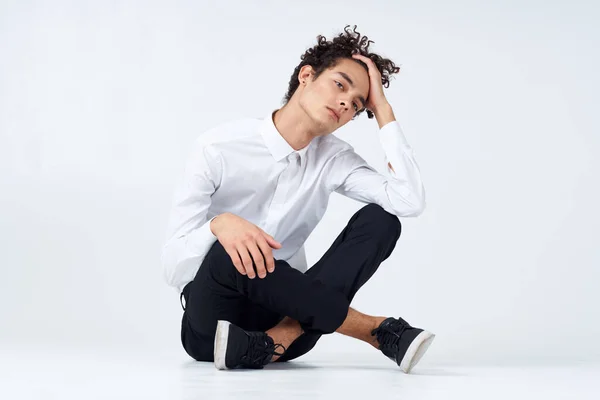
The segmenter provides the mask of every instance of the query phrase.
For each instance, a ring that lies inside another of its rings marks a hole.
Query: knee
[[[233,267],[233,262],[230,255],[227,252],[221,243],[217,239],[204,258],[209,261],[211,265],[215,265],[222,266],[230,263]]]
[[[209,250],[206,256],[206,258],[217,259],[222,259],[225,255],[229,256],[228,255],[222,244],[217,239]]]
[[[362,217],[373,226],[373,234],[380,233],[384,235],[384,237],[395,237],[396,241],[400,237],[402,228],[399,218],[395,215],[388,212],[379,205],[375,203],[370,203],[365,206],[359,211]]]
[[[231,257],[224,248],[222,244],[217,240],[212,246],[204,258],[203,262],[208,268],[210,270],[213,277],[220,276],[227,271],[231,272],[235,271],[235,267],[231,258]]]

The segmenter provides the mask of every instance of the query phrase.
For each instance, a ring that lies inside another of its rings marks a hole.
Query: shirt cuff
[[[215,216],[201,226],[197,229],[192,232],[188,235],[187,242],[188,249],[197,254],[206,254],[210,249],[216,240],[218,238],[212,232],[210,228],[210,223],[217,216]]]
[[[387,149],[392,149],[405,148],[410,149],[410,146],[404,134],[398,121],[394,120],[388,123],[382,127],[379,131],[379,136],[380,142],[384,150]]]

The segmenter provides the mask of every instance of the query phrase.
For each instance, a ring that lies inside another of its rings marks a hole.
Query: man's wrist
[[[380,130],[384,126],[390,122],[395,121],[396,119],[391,106],[389,103],[384,103],[386,104],[379,105],[372,110],[377,120]]]
[[[219,214],[210,221],[210,226],[209,224],[210,230],[214,236],[217,236],[216,229],[217,225],[214,222],[225,214]]]

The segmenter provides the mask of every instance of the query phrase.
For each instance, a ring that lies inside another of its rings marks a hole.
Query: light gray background
[[[177,293],[163,282],[159,259],[173,190],[191,142],[207,128],[234,118],[261,117],[279,105],[299,56],[323,34],[330,38],[351,23],[375,42],[371,48],[402,66],[386,93],[420,164],[427,193],[427,210],[417,219],[403,218],[403,233],[394,253],[356,297],[353,306],[366,313],[400,316],[438,334],[427,361],[454,363],[483,363],[600,360],[598,304],[600,203],[599,122],[593,111],[599,110],[599,7],[592,2],[514,1],[489,4],[473,1],[304,1],[300,2],[234,1],[116,1],[1,1],[0,12],[0,348],[65,349],[86,353],[122,352],[188,360],[179,343],[180,306]],[[307,242],[308,264],[316,262],[361,204],[334,194],[325,217]],[[363,116],[334,133],[354,146],[366,160],[383,172],[383,151],[378,144],[376,122]],[[326,336],[315,352],[372,352],[367,345],[339,335]]]

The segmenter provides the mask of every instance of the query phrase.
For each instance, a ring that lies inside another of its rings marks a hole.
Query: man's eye
[[[336,85],[339,85],[337,86],[343,89],[343,85],[340,82],[336,81],[335,80]],[[355,109],[355,111],[358,111],[358,105],[355,103],[353,103],[353,105]]]

